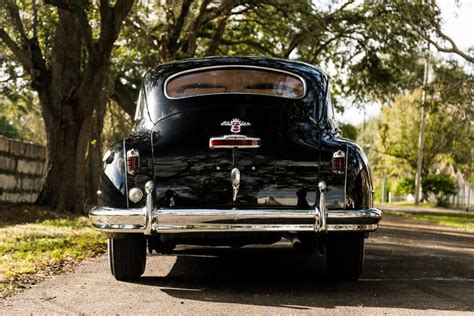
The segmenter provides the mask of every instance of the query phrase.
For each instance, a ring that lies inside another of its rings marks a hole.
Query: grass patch
[[[382,203],[377,203],[377,205],[382,207],[385,206],[405,206],[409,207],[426,208],[438,208],[443,209],[439,207],[434,203],[424,202],[420,203],[417,205],[413,202],[399,201],[401,202]]]
[[[401,217],[411,219],[437,224],[449,227],[457,228],[465,230],[474,231],[474,213],[452,213],[452,214],[445,212],[404,212],[388,211],[384,211],[384,214],[389,215]]]
[[[86,217],[75,217],[77,218],[47,219],[42,219],[32,223],[12,223],[16,221],[8,221],[0,227],[0,298],[8,296],[21,288],[27,287],[48,275],[70,270],[81,260],[104,252],[106,247],[106,239],[101,233],[91,227],[89,221]]]
[[[74,220],[78,218],[78,215],[76,214],[54,211],[43,207],[29,204],[17,204],[2,202],[0,205],[0,228],[13,225],[14,224],[20,224],[33,223],[40,222],[48,220],[65,220],[69,219]]]

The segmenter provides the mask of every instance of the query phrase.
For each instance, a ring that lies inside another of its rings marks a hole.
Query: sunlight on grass
[[[377,203],[377,206],[383,207],[384,206],[405,206],[409,207],[428,208],[438,208],[435,203],[422,202],[417,205],[413,202],[399,201],[401,202],[382,203]]]
[[[404,212],[384,211],[384,215],[390,215],[402,217],[421,221],[426,222],[433,223],[445,226],[457,228],[465,230],[474,231],[474,213],[458,213],[458,212],[450,214],[445,212],[441,213],[433,212]]]
[[[0,229],[0,297],[4,296],[17,287],[22,287],[30,282],[32,274],[48,275],[55,272],[65,270],[67,266],[96,254],[101,253],[105,250],[105,237],[91,227],[87,218],[83,217],[75,219],[62,219],[46,220],[35,223],[6,226]]]

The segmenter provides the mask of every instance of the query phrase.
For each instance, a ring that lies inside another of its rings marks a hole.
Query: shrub
[[[449,196],[456,194],[456,186],[454,182],[448,175],[444,174],[439,174],[435,175],[431,175],[426,177],[422,180],[422,186],[424,195],[433,194],[435,197],[437,202],[437,206],[447,206],[448,202]]]
[[[415,180],[414,178],[404,177],[398,182],[397,187],[397,192],[403,194],[413,194],[415,191]]]

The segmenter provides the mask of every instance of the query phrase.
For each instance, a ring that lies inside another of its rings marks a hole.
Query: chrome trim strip
[[[226,135],[218,137],[211,137],[209,140],[209,148],[212,149],[224,149],[243,148],[253,148],[253,149],[261,147],[261,139],[258,137],[249,137],[245,135],[237,134],[239,135]],[[215,140],[240,140],[256,142],[258,143],[254,145],[223,145],[213,146],[211,142]]]
[[[124,156],[123,154],[124,164],[124,177],[125,191],[125,195],[127,210],[129,207],[128,188],[128,176],[127,163],[128,165],[127,159],[126,142],[124,138],[123,141],[123,148]]]
[[[144,235],[148,235],[152,234],[153,217],[153,199],[154,185],[152,181],[148,181],[145,186],[146,192],[147,194],[146,198],[145,215],[145,220]]]
[[[327,212],[325,194],[327,191],[327,186],[325,181],[320,181],[318,184],[318,188],[320,193],[319,198],[319,207],[316,211],[316,219],[315,230],[318,232],[323,232],[327,231],[327,219],[328,215]],[[318,217],[319,214],[319,219]]]
[[[154,232],[163,233],[194,232],[215,232],[274,231],[300,231],[315,232],[314,210],[280,210],[276,209],[270,210],[233,210],[201,209],[197,210],[189,209],[155,209],[149,214],[150,210],[145,207],[137,209],[121,209],[105,207],[97,207],[91,210],[89,214],[93,227],[109,233],[141,233],[150,234]],[[362,231],[367,232],[376,230],[382,215],[380,210],[372,208],[357,210],[329,210],[327,214],[327,222],[326,226],[328,232],[345,231]],[[159,222],[151,222],[158,217]]]
[[[180,99],[184,99],[194,97],[214,95],[229,94],[259,95],[280,97],[276,95],[272,95],[253,93],[234,92],[226,93],[215,93],[203,94],[181,97],[170,97],[167,93],[167,88],[168,82],[174,78],[184,74],[201,71],[214,69],[229,68],[241,68],[258,69],[282,73],[293,76],[299,79],[303,84],[303,95],[297,98],[293,98],[281,97],[283,98],[297,100],[303,99],[306,95],[307,91],[307,86],[306,82],[303,77],[297,74],[287,71],[274,68],[264,67],[260,66],[242,65],[235,65],[230,64],[226,65],[222,65],[203,67],[185,70],[174,74],[168,77],[165,81],[163,87],[163,91],[166,98],[173,100]]]
[[[328,213],[328,218],[333,219],[345,219],[364,218],[381,219],[382,215],[382,211],[379,210],[375,208],[367,208],[369,209],[353,210],[329,210]]]
[[[343,205],[347,205],[347,185],[348,169],[349,151],[348,141],[346,138],[346,148],[345,161],[344,180],[344,200]]]
[[[98,229],[106,231],[143,232],[145,228],[145,208],[133,209],[121,209],[106,207],[95,207],[88,213],[92,223],[92,226]]]
[[[159,225],[158,229],[160,233],[174,233],[197,232],[260,232],[264,231],[269,232],[314,232],[314,225],[215,225],[211,226],[197,225]],[[326,231],[329,232],[350,232],[354,231],[359,232],[369,232],[374,231],[378,228],[378,224],[328,224]]]
[[[234,202],[235,204],[240,185],[240,172],[238,168],[233,168],[231,171],[231,183],[233,191],[233,204]]]

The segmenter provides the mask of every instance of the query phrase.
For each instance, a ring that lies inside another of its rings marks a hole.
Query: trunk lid
[[[266,208],[289,208],[308,209],[313,208],[316,202],[316,190],[319,177],[319,144],[316,136],[302,123],[301,116],[294,104],[274,106],[247,104],[232,104],[201,107],[178,112],[160,120],[154,127],[154,147],[155,181],[157,186],[158,206],[164,208],[236,208],[243,209]],[[210,149],[209,142],[212,137],[221,137],[226,135],[243,135],[261,140],[261,146],[257,148],[231,149]],[[232,180],[235,180],[235,168],[239,171],[240,179],[236,193]]]

